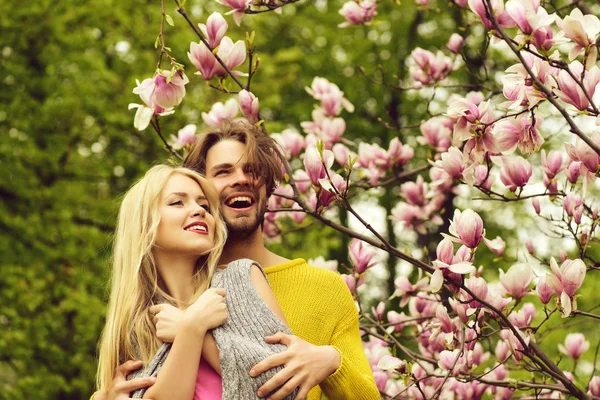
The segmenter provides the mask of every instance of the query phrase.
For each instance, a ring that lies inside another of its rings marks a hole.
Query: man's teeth
[[[239,201],[242,202],[246,202],[250,204],[251,202],[251,198],[246,196],[239,196],[237,197],[231,198],[227,203],[228,206],[233,204],[234,203]]]
[[[193,230],[207,232],[207,228],[201,225],[195,225],[191,227],[186,229],[187,230]]]

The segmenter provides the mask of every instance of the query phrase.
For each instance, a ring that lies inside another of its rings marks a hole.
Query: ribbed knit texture
[[[296,259],[286,263],[265,268],[265,272],[277,299],[294,334],[315,345],[332,345],[341,353],[341,363],[339,368],[323,382],[309,392],[308,400],[321,400],[323,392],[329,400],[370,400],[381,399],[375,384],[371,369],[365,354],[359,332],[358,312],[351,294],[342,278],[337,273],[308,265],[304,259]]]
[[[280,352],[286,349],[286,345],[276,344],[268,344],[264,338],[278,332],[291,333],[290,329],[271,311],[253,285],[250,275],[252,265],[259,265],[248,259],[241,259],[229,263],[227,268],[216,271],[210,287],[226,289],[227,294],[225,298],[229,315],[227,322],[212,331],[218,346],[223,388],[223,399],[253,400],[258,398],[256,393],[259,388],[283,368],[274,368],[254,378],[249,376],[249,372],[252,367],[269,356]],[[290,400],[296,398],[296,391],[285,398]]]

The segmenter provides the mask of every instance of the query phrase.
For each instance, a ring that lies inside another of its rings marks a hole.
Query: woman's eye
[[[210,213],[210,206],[207,204],[201,204],[200,206],[206,210],[206,211]]]
[[[226,170],[220,170],[216,172],[215,176],[217,176],[225,174],[229,171]]]
[[[172,206],[179,205],[183,205],[183,202],[180,200],[172,202],[168,205]]]

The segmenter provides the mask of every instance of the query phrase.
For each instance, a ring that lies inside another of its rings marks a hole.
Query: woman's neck
[[[192,297],[194,290],[192,279],[195,269],[197,257],[181,256],[159,252],[155,252],[154,257],[160,276],[166,287],[168,294],[180,303],[186,303]]]

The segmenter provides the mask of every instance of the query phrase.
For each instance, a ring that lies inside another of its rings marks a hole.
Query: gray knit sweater
[[[229,315],[227,322],[212,331],[216,341],[219,352],[224,400],[251,400],[258,399],[256,393],[259,388],[284,367],[274,368],[254,378],[249,375],[250,368],[269,356],[285,350],[287,346],[280,344],[267,344],[263,338],[279,331],[291,334],[289,329],[267,306],[251,281],[250,273],[252,265],[258,265],[264,276],[263,268],[253,261],[246,258],[231,262],[226,268],[217,270],[211,283],[211,287],[225,289],[227,293],[225,298]],[[165,361],[170,349],[170,344],[165,344],[159,350],[145,370],[136,371],[132,377],[156,376]],[[141,389],[133,393],[132,398],[141,398],[145,390]],[[285,399],[294,399],[297,394],[296,390]]]

